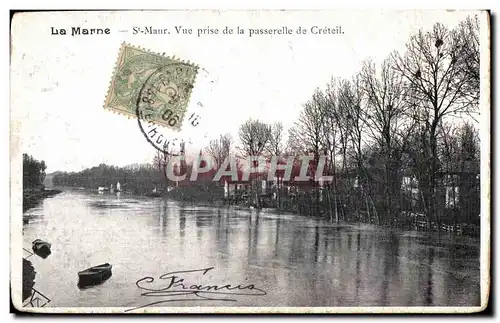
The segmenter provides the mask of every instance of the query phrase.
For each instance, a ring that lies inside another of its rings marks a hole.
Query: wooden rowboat
[[[47,258],[46,257],[51,254],[51,244],[48,242],[44,241],[40,239],[37,239],[32,242],[32,249],[34,253],[43,258]]]
[[[111,271],[112,267],[109,263],[105,263],[100,265],[91,267],[82,271],[78,272],[79,280],[78,285],[80,288],[90,286],[97,285],[102,283],[112,276],[112,272]]]

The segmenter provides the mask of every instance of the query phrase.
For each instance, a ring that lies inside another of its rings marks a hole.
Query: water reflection
[[[52,292],[50,306],[134,306],[142,301],[134,282],[145,276],[157,277],[168,271],[215,267],[212,279],[222,283],[250,282],[260,286],[268,292],[265,297],[250,297],[239,300],[234,306],[468,306],[479,305],[479,242],[472,239],[444,237],[439,239],[431,234],[390,232],[369,226],[341,226],[288,214],[188,205],[160,199],[137,198],[123,194],[116,196],[65,192],[26,213],[44,214],[43,221],[34,221],[24,225],[24,247],[29,246],[35,238],[45,238],[53,244],[52,256],[46,259],[33,259],[38,274],[37,289]],[[77,271],[104,262],[113,263],[113,277],[98,287],[84,291],[75,290]],[[188,302],[179,302],[176,306],[193,306]],[[221,304],[202,304],[208,306],[216,306]]]

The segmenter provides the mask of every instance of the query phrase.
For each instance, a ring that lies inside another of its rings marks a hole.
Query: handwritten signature
[[[216,301],[235,302],[238,300],[231,298],[226,298],[229,296],[263,296],[267,294],[264,290],[258,288],[253,284],[243,284],[233,285],[227,284],[223,285],[207,284],[208,285],[187,283],[182,275],[194,273],[203,276],[215,268],[210,266],[209,268],[171,272],[161,275],[158,279],[166,282],[166,286],[161,288],[152,288],[152,284],[156,281],[154,278],[149,276],[141,278],[136,282],[136,286],[144,292],[140,295],[147,297],[166,297],[164,299],[126,310],[126,312],[158,304],[183,301]],[[176,297],[185,295],[194,296],[189,298],[184,297],[178,298]]]

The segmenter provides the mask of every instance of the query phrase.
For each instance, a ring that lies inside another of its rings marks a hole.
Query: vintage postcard
[[[11,129],[11,300],[17,311],[44,313],[467,313],[484,311],[490,299],[490,17],[489,11],[358,10],[313,11],[275,10],[248,11],[174,10],[170,11],[96,11],[20,12],[12,16],[10,45]]]

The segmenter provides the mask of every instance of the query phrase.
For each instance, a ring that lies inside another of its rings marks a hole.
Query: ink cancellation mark
[[[165,79],[168,78],[170,71],[174,70],[180,73],[188,67],[183,63],[173,63],[170,65],[161,67],[155,71],[149,76],[139,92],[136,104],[136,114],[138,123],[140,130],[148,142],[156,149],[169,155],[174,155],[183,154],[185,142],[184,140],[174,137],[172,133],[165,132],[166,129],[154,122],[159,119],[157,114],[158,110],[154,108],[155,101],[162,96],[161,92],[169,92],[168,88],[162,89],[165,85]],[[169,124],[173,130],[180,130],[174,126],[179,124],[180,115],[167,105],[167,109],[161,110],[161,119]],[[196,127],[199,123],[199,115],[191,112],[188,121],[192,127]],[[190,91],[190,87],[186,86],[183,91]],[[179,146],[179,152],[175,154],[176,146]],[[203,106],[199,101],[198,105]]]
[[[158,54],[139,48],[124,43],[121,47],[104,106],[108,110],[130,117],[137,117],[150,123],[169,128],[177,131],[181,129],[197,74],[198,67],[188,62]]]

